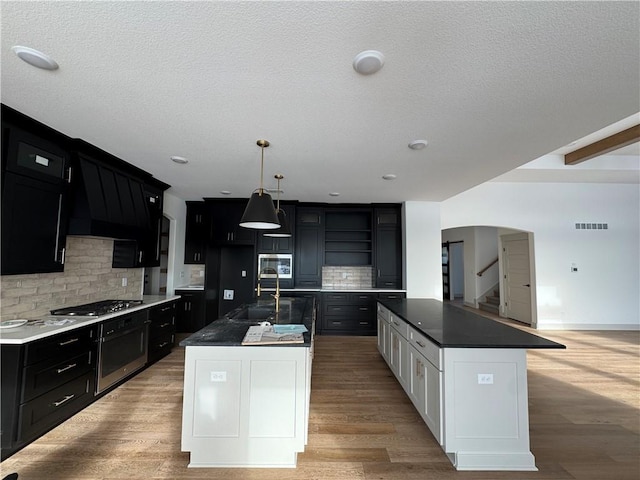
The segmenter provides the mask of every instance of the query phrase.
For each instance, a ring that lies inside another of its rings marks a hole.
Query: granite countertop
[[[313,316],[313,302],[305,298],[280,297],[281,312],[278,319],[268,318],[256,318],[252,320],[242,319],[234,319],[233,317],[239,315],[248,307],[257,307],[271,310],[275,309],[275,302],[271,300],[265,300],[250,304],[243,305],[230,312],[223,317],[212,322],[200,330],[181,341],[180,346],[190,347],[195,346],[240,346],[249,327],[258,324],[264,320],[274,324],[304,324],[309,332],[303,333],[304,343],[277,345],[278,348],[310,347],[311,341],[312,324]],[[273,347],[274,345],[256,345],[248,348],[262,348],[266,346]]]
[[[442,348],[491,348],[562,349],[567,347],[563,345],[473,313],[459,307],[453,306],[434,299],[405,299],[401,300],[378,300],[393,313],[423,333],[434,343]]]
[[[328,287],[307,288],[280,288],[280,292],[319,292],[317,293],[340,291],[344,292],[363,293],[404,293],[407,291],[403,289],[390,289],[370,287]],[[270,292],[275,291],[275,287],[262,287],[261,290],[265,292]]]
[[[25,325],[14,328],[0,329],[0,344],[22,344],[26,343],[94,324],[99,323],[112,318],[137,311],[147,309],[156,305],[179,299],[179,296],[171,295],[145,295],[139,298],[127,298],[134,300],[142,299],[144,304],[113,313],[99,316],[46,316],[39,319],[29,320]],[[61,325],[49,325],[44,322],[63,321],[67,319],[72,321]]]

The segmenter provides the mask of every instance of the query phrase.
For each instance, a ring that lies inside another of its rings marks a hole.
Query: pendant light
[[[261,162],[260,185],[259,189],[252,194],[239,224],[242,227],[254,229],[279,229],[278,217],[270,194],[264,192],[263,180],[264,149],[270,145],[267,140],[258,140],[257,145],[261,147]]]
[[[270,230],[266,233],[264,233],[264,236],[275,237],[280,237],[280,238],[292,236],[290,227],[284,210],[280,208],[280,181],[285,177],[281,174],[277,174],[273,177],[277,179],[277,203],[276,210],[280,228],[274,230]]]

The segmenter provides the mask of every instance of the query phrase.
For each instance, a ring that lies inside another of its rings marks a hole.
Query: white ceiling
[[[274,186],[273,174],[284,173],[283,198],[305,201],[358,202],[440,201],[532,161],[640,111],[640,2],[193,2],[131,1],[101,2],[2,2],[1,101],[73,137],[80,137],[172,184],[172,193],[186,200],[221,196],[220,191],[229,189],[232,197],[247,197],[259,184],[260,152],[255,140],[265,138],[272,144],[265,152],[265,185]],[[26,45],[51,55],[61,66],[56,72],[35,69],[11,53],[12,45]],[[354,55],[372,48],[385,54],[385,67],[375,75],[361,76],[351,68]],[[417,152],[406,147],[413,139],[428,139],[428,147]],[[190,159],[188,165],[177,165],[169,160],[174,154]],[[381,180],[389,172],[398,176],[394,181]]]

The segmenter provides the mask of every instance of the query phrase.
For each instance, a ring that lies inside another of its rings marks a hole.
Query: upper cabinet
[[[186,216],[185,243],[185,253],[184,264],[203,264],[205,260],[205,253],[209,239],[210,221],[207,206],[204,201],[187,201],[186,204],[187,209]]]
[[[71,174],[69,154],[65,148],[64,137],[45,126],[29,119],[2,105],[2,207],[1,270],[2,275],[53,272],[64,270],[65,249],[69,203],[68,187]]]
[[[378,288],[401,288],[402,282],[402,240],[401,213],[399,207],[391,207],[387,208],[374,208],[375,230],[375,286]]]
[[[209,207],[211,223],[212,240],[214,245],[218,246],[233,245],[255,245],[256,239],[256,230],[240,227],[239,224],[249,199],[242,200],[206,200]]]
[[[81,140],[74,140],[2,104],[2,274],[23,274],[64,271],[66,235],[88,235],[135,241],[137,266],[159,266],[163,192],[170,186],[156,179],[148,173]]]
[[[296,210],[296,231],[294,261],[294,267],[295,287],[300,288],[319,288],[322,284],[322,269],[324,249],[324,212],[322,208],[308,207],[298,207]]]
[[[324,237],[325,259],[324,264],[331,266],[368,266],[373,264],[372,250],[373,246],[372,238],[372,214],[370,208],[358,209],[326,209],[325,214],[325,232]]]
[[[281,203],[280,208],[284,211],[292,233],[291,237],[271,237],[264,234],[268,231],[258,232],[258,253],[293,253],[294,248],[295,230],[295,205],[285,205]]]

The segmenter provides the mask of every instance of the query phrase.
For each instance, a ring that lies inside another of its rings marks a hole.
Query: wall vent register
[[[608,228],[608,224],[606,223],[575,223],[575,229],[582,230],[607,230]]]

